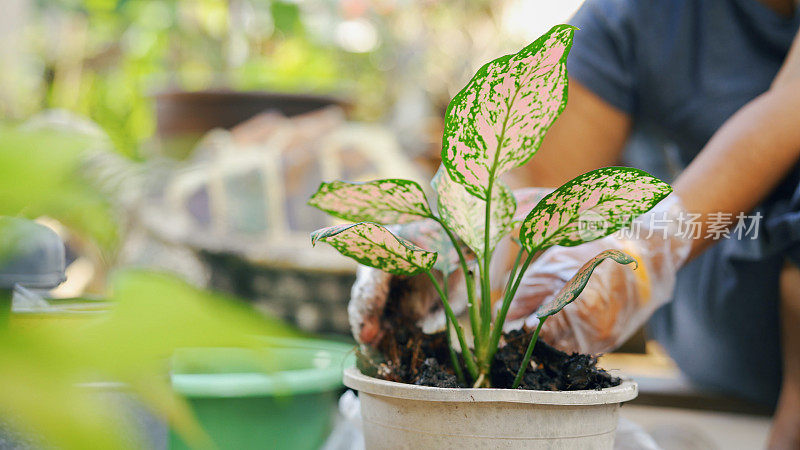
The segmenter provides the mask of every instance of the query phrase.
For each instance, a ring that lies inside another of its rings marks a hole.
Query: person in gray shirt
[[[800,200],[800,44],[792,45],[800,26],[800,15],[795,0],[587,0],[569,23],[578,27],[567,63],[570,78],[568,106],[549,133],[541,149],[517,181],[527,185],[556,186],[585,171],[619,163],[636,166],[673,183],[682,214],[699,216],[697,233],[691,237],[688,257],[673,254],[665,271],[662,257],[656,258],[646,285],[673,296],[651,316],[648,331],[664,346],[690,380],[702,386],[777,407],[770,443],[773,448],[800,448]],[[552,341],[562,341],[566,347],[580,335],[575,328],[593,328],[586,323],[636,296],[641,301],[641,287],[608,264],[598,276],[605,290],[593,289],[573,306],[572,323],[554,321],[549,332]],[[545,286],[559,273],[553,265],[537,264],[526,277],[528,298],[517,298],[516,317],[525,316],[552,296],[552,289],[534,289]],[[554,249],[548,260],[561,263],[573,258],[578,268],[580,247]],[[592,339],[618,328],[596,323]],[[736,217],[749,219],[744,236]]]

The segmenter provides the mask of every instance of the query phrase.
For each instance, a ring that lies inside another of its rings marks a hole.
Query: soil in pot
[[[458,381],[451,363],[446,333],[426,334],[398,308],[397,295],[390,295],[382,320],[386,331],[374,351],[367,355],[359,352],[357,362],[362,373],[384,380],[435,387],[472,387],[461,385]],[[534,347],[531,366],[527,370],[519,388],[535,390],[563,391],[600,389],[619,385],[621,380],[597,366],[597,357],[576,353],[568,354],[552,347],[540,339]],[[492,388],[510,388],[518,371],[533,330],[522,329],[503,334],[504,345],[496,353],[492,366]],[[396,292],[402,286],[393,286],[392,291]]]

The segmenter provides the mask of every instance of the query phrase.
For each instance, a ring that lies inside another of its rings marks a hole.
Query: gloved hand
[[[353,335],[359,343],[370,345],[377,344],[383,335],[382,323],[381,319],[389,302],[396,303],[395,312],[416,323],[425,333],[433,333],[444,328],[445,316],[440,298],[425,273],[409,277],[390,274],[377,269],[360,265],[357,270],[356,279],[351,291],[351,299],[348,305],[348,314]],[[457,254],[450,244],[442,241],[440,225],[431,219],[390,227],[391,231],[421,247],[431,250],[440,249],[439,259],[447,257],[450,267],[457,267],[459,263]],[[463,276],[460,270],[448,274],[449,302],[455,314],[460,314],[466,307],[466,297]],[[441,272],[434,270],[434,275],[441,282],[445,275]]]
[[[685,220],[685,211],[676,195],[672,194],[661,202],[652,210],[636,219],[631,227],[601,239],[574,247],[553,247],[542,254],[528,269],[510,306],[505,325],[506,330],[518,328],[524,324],[535,328],[539,323],[534,313],[542,305],[550,301],[585,262],[603,250],[614,249],[623,251],[636,258],[639,267],[634,270],[627,266],[605,262],[597,267],[581,295],[560,312],[548,318],[541,330],[541,339],[565,352],[602,353],[618,347],[646,321],[655,310],[671,299],[677,271],[689,254],[691,241],[679,227],[680,219]]]
[[[383,334],[381,319],[388,302],[397,302],[399,313],[412,320],[426,333],[433,333],[444,329],[445,317],[441,300],[425,274],[408,277],[392,275],[370,267],[359,266],[348,307],[348,313],[353,335],[359,343],[370,345],[378,344]],[[441,251],[436,264],[445,257],[451,267],[460,267],[457,254],[442,234],[440,225],[432,220],[423,220],[390,228],[392,231],[425,249]],[[449,301],[454,312],[457,316],[466,309],[466,289],[462,270],[456,270],[448,275]],[[514,220],[520,220],[552,189],[528,188],[514,191],[518,207]],[[494,286],[502,286],[513,262],[507,258],[496,257],[490,270]],[[480,298],[480,282],[475,281],[476,297]],[[440,281],[443,277],[441,272],[433,271]],[[464,248],[469,263],[473,256]],[[497,247],[508,246],[507,242]]]

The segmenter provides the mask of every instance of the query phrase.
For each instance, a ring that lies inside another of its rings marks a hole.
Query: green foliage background
[[[86,116],[100,125],[123,154],[135,158],[142,158],[140,146],[155,130],[153,94],[166,89],[232,88],[238,90],[267,90],[346,94],[355,89],[364,94],[353,97],[369,99],[367,92],[380,92],[381,79],[370,61],[370,55],[348,53],[331,43],[315,39],[302,22],[298,5],[290,2],[263,0],[244,2],[217,0],[134,1],[130,0],[39,0],[32,12],[32,27],[25,32],[38,68],[30,73],[38,79],[39,109],[63,108]],[[240,17],[235,15],[237,2],[249,7]],[[16,110],[21,117],[30,112]]]

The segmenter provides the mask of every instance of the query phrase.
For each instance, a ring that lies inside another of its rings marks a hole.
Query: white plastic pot
[[[507,449],[613,449],[620,403],[637,397],[638,389],[636,382],[626,380],[618,386],[600,390],[566,391],[560,392],[504,389],[461,389],[426,387],[386,381],[362,375],[356,368],[347,368],[344,373],[344,385],[359,391],[366,449],[500,448]]]

